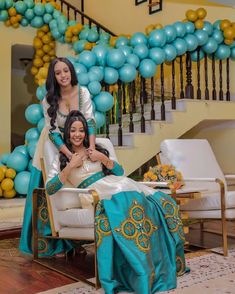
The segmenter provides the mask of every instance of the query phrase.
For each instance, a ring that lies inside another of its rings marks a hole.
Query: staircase
[[[147,4],[149,12],[150,15],[160,11],[162,10],[162,4],[163,0],[135,0],[135,4],[136,6],[147,2],[149,4]]]

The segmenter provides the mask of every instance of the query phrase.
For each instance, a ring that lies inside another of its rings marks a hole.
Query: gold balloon
[[[44,32],[46,33],[49,32],[49,26],[45,24],[46,25],[43,25],[40,29]]]
[[[3,191],[3,195],[4,197],[9,199],[12,198],[16,196],[16,190],[14,189],[10,189],[12,190]]]
[[[227,45],[229,45],[233,44],[233,39],[224,39],[224,43]]]
[[[32,68],[31,66],[31,74],[35,76],[38,72],[38,67],[37,69],[34,65]]]
[[[204,24],[203,20],[199,19],[193,24],[195,24],[195,28],[198,29],[203,29],[204,25]]]
[[[206,17],[207,13],[207,11],[203,8],[198,8],[196,11],[197,15],[199,19],[204,19]]]
[[[195,22],[198,18],[197,12],[193,10],[188,10],[186,13],[186,18],[190,21]]]
[[[3,179],[1,183],[1,187],[3,191],[9,191],[13,189],[14,185],[14,184],[13,180],[9,178],[4,178],[6,179]]]
[[[15,8],[13,7],[12,7],[8,9],[8,15],[11,16],[16,16],[17,12]]]
[[[14,169],[10,168],[8,169],[7,170],[5,174],[6,178],[9,178],[14,179],[16,175],[16,171]]]
[[[226,40],[227,39],[234,39],[235,37],[235,28],[232,27],[232,26],[228,26],[230,27],[225,28],[223,33]]]
[[[38,58],[35,58],[33,61],[33,65],[38,68],[39,68],[43,66],[43,62],[42,59]]]
[[[43,48],[42,48],[45,53],[49,53],[51,49],[50,45],[48,44],[43,45]]]
[[[155,29],[155,26],[152,24],[151,24],[145,28],[145,32],[147,36],[148,35],[152,32],[151,31]]]
[[[77,40],[78,42],[78,36],[73,36],[72,39],[72,43],[76,42]]]
[[[37,37],[41,39],[44,35],[46,33],[40,30],[38,30],[37,33]]]
[[[231,22],[227,19],[225,19],[221,21],[220,25],[220,29],[223,31],[231,25]]]
[[[33,46],[35,49],[39,49],[42,48],[43,44],[40,38],[36,37],[35,37],[33,41]]]
[[[158,23],[159,24],[155,24],[154,27],[156,29],[162,29],[163,28],[162,24]]]

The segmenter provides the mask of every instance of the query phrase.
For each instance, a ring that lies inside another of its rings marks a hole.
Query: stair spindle
[[[164,64],[161,64],[161,120],[166,120],[165,110],[164,95]]]
[[[109,130],[110,116],[110,111],[106,111],[106,138],[110,138],[109,135]],[[107,84],[105,84],[105,91],[108,92],[109,92],[109,85]]]
[[[151,80],[151,120],[155,120],[155,116],[154,101],[154,77],[152,77]]]
[[[172,64],[172,92],[171,105],[172,109],[176,109],[176,104],[175,89],[175,62],[173,59]]]
[[[118,146],[122,146],[123,144],[122,127],[122,85],[120,81],[118,81]]]
[[[183,74],[183,60],[181,55],[180,57],[180,98],[183,99],[184,97],[184,89]]]
[[[144,79],[142,76],[141,78],[140,87],[141,85],[140,93],[140,97],[141,113],[141,133],[145,133],[145,124],[144,109]]]
[[[197,99],[201,99],[201,95],[200,82],[200,47],[198,47],[197,52]]]
[[[129,114],[130,118],[129,129],[130,132],[134,132],[133,114],[133,108],[134,92],[134,81],[128,84],[129,92],[130,101],[129,102]]]
[[[226,95],[226,101],[230,101],[230,82],[229,77],[230,73],[229,66],[229,58],[227,58],[226,63],[226,84],[227,88]]]
[[[208,63],[207,56],[206,54],[204,58],[204,62],[205,78],[205,100],[209,100],[209,96],[208,81]]]
[[[194,98],[194,89],[192,83],[192,67],[191,56],[189,52],[187,52],[186,55],[186,79],[185,94],[185,98],[195,99]]]
[[[219,89],[220,87],[219,94],[219,100],[222,101],[223,99],[223,84],[222,69],[222,60],[219,60]]]
[[[126,114],[126,94],[125,87],[125,83],[122,83],[122,87],[123,99],[123,105],[122,103],[123,107],[122,112],[124,114]]]
[[[215,100],[217,99],[216,88],[216,81],[215,66],[215,56],[213,52],[212,57],[212,99]]]

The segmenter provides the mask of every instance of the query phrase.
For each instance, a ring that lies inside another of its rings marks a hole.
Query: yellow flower
[[[175,175],[175,171],[174,170],[170,170],[168,173],[169,176],[174,176]]]

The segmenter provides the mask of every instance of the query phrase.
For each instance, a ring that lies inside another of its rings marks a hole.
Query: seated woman
[[[75,187],[96,189],[101,199],[96,207],[95,224],[99,279],[106,294],[116,293],[120,291],[134,291],[138,294],[145,294],[168,290],[176,287],[176,280],[177,274],[182,274],[186,271],[183,246],[184,242],[182,223],[179,217],[177,205],[171,197],[130,179],[124,176],[123,168],[116,162],[110,159],[107,151],[98,146],[94,150],[89,150],[88,128],[85,118],[79,111],[71,111],[66,120],[64,132],[64,140],[67,147],[73,153],[70,161],[62,153],[55,158],[48,176],[46,187],[48,193],[52,194],[61,189],[67,180]],[[93,209],[91,199],[82,199],[82,207]]]

